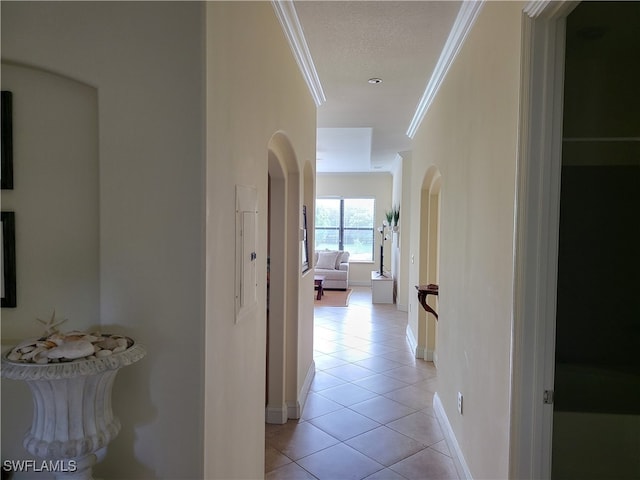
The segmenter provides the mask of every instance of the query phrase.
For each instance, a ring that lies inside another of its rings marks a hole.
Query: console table
[[[437,321],[439,315],[428,305],[426,300],[426,296],[430,294],[438,297],[439,290],[439,286],[434,284],[429,284],[427,285],[420,285],[415,287],[418,291],[418,298],[419,302],[428,313],[432,313],[435,317]]]

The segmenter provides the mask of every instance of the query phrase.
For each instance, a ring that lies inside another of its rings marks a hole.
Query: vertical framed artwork
[[[15,213],[2,211],[1,216],[2,228],[0,232],[0,241],[2,245],[1,269],[2,273],[1,282],[1,306],[4,308],[15,308],[17,304],[16,273],[15,231]]]
[[[308,243],[307,220],[307,212],[306,205],[303,205],[303,217],[302,240],[302,272],[306,272],[310,268],[309,263],[309,248]]]
[[[1,112],[1,171],[0,173],[1,189],[13,189],[13,134],[12,111],[12,92],[8,91],[2,91],[0,100],[1,106],[0,108]]]

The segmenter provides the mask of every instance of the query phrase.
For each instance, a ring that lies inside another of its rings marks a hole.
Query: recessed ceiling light
[[[382,83],[383,80],[381,78],[373,77],[375,78],[370,78],[368,81],[368,83],[373,84],[378,84]]]

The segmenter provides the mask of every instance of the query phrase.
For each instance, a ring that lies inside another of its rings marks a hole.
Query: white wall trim
[[[406,334],[407,340],[409,343],[411,351],[415,351],[416,358],[421,358],[420,354],[419,356],[419,351],[417,341],[413,332],[410,326],[411,325],[407,325],[406,330]]]
[[[308,370],[302,387],[300,391],[298,400],[295,402],[288,402],[288,419],[299,419],[301,416],[309,394],[311,384],[314,378],[316,369],[315,368],[315,361],[312,360],[311,364]]]
[[[433,406],[436,417],[445,436],[446,441],[452,456],[459,478],[464,479],[472,480],[473,478],[464,457],[456,438],[438,394],[435,392],[433,400]]]
[[[307,84],[311,94],[317,107],[321,106],[326,100],[324,92],[308,47],[293,1],[273,0],[272,4],[293,53],[294,57]]]
[[[553,411],[552,405],[543,405],[543,391],[553,388],[555,321],[560,190],[565,25],[565,18],[577,2],[546,2],[531,2],[523,12],[521,89],[514,242],[514,273],[510,417],[510,445],[509,478],[549,478],[551,474],[551,450]]]
[[[418,345],[414,334],[409,325],[407,325],[406,330],[406,336],[410,346],[411,351],[413,351],[415,355],[415,358],[423,359],[426,361],[434,361],[435,357],[435,353],[433,350],[429,350],[427,347]]]
[[[555,0],[530,0],[524,7],[523,12],[533,19],[539,18],[544,19],[556,19],[567,16],[569,12],[578,5],[581,1]]]
[[[283,405],[279,406],[267,406],[265,410],[265,422],[269,424],[286,424],[288,417],[288,410],[287,405]]]
[[[295,401],[291,402],[287,402],[287,415],[288,419],[298,419],[301,417],[302,409],[303,408],[300,402],[298,401]]]
[[[436,95],[439,88],[447,74],[450,67],[453,63],[476,19],[483,5],[484,0],[464,2],[463,1],[450,33],[444,46],[433,73],[428,83],[408,129],[406,135],[413,138]]]

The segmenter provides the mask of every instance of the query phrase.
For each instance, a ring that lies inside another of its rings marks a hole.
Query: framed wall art
[[[2,256],[0,260],[2,264],[1,291],[2,296],[1,303],[2,308],[13,308],[17,306],[16,268],[15,233],[15,212],[3,211],[1,215],[2,228],[0,232],[0,239],[2,246]]]
[[[1,184],[1,189],[13,189],[13,133],[12,92],[8,91],[1,91],[1,119],[1,169],[0,176]]]

